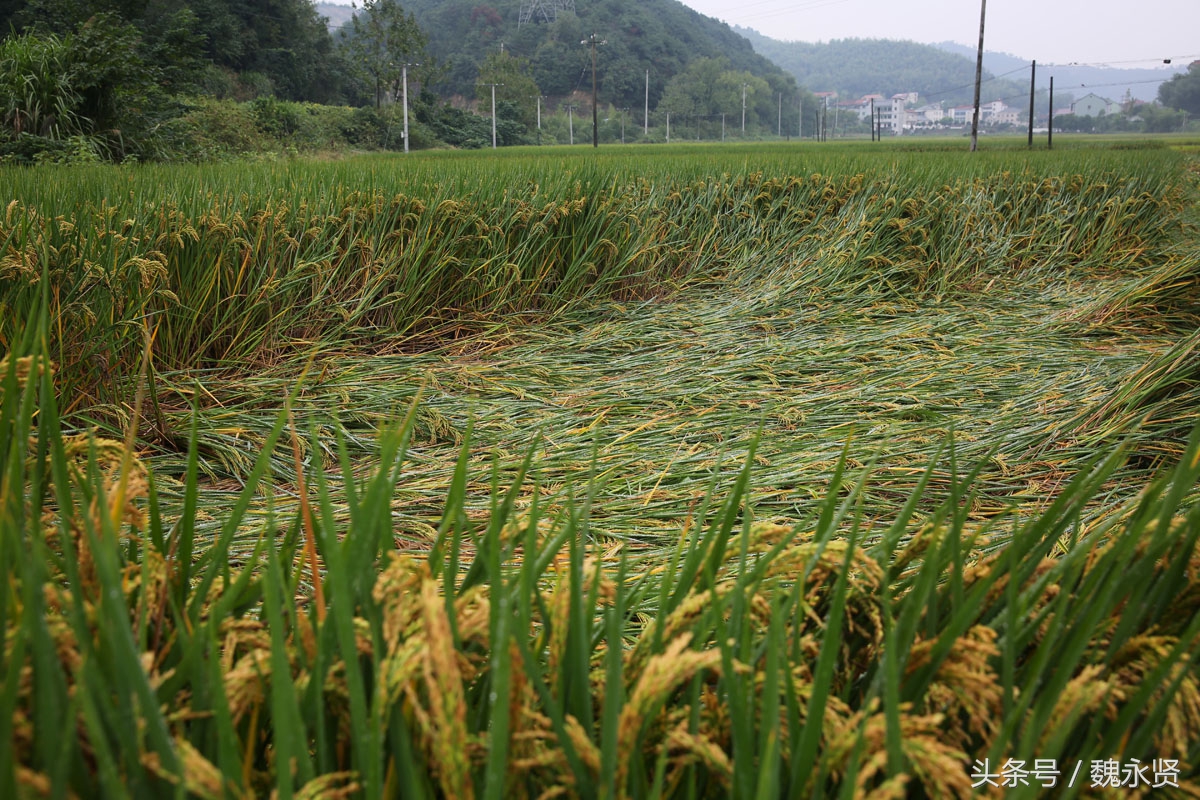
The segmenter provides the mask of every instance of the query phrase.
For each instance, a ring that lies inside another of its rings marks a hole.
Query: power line
[[[974,87],[974,80],[973,82],[953,88],[924,93],[927,98],[932,98],[946,95]],[[1001,74],[990,76],[982,81],[982,85],[1029,69],[1028,64]]]
[[[850,0],[805,0],[799,3],[791,3],[787,0],[783,0],[788,3],[788,9],[771,9],[769,13],[782,10],[795,11],[800,11],[807,10],[812,7],[835,3],[847,2]],[[753,8],[768,5],[773,5],[781,1],[779,0],[755,0],[752,2],[739,4],[739,9]]]
[[[1189,54],[1187,55],[1149,58],[1143,59],[1113,60],[1105,60],[1094,62],[1069,62],[1065,64],[1049,65],[1050,66],[1087,67],[1096,68],[1104,68],[1116,64],[1145,63],[1149,62],[1160,63],[1167,63],[1175,61],[1183,61],[1189,59],[1200,59],[1200,54]]]
[[[1172,80],[1172,78],[1164,78],[1160,79],[1152,79],[1137,81],[1122,81],[1104,84],[1081,84],[1077,87],[1066,87],[1069,88],[1083,88],[1087,89],[1137,85],[1146,84],[1163,83]]]
[[[793,14],[799,11],[805,11],[850,2],[850,0],[810,0],[810,2],[789,6],[785,8],[737,16],[739,20],[753,19],[767,19],[788,14]],[[773,0],[764,0],[765,3]]]

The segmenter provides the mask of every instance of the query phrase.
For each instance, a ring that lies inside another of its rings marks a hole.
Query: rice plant
[[[1176,763],[1175,780],[1194,789],[1200,695],[1192,663],[1197,654],[1200,511],[1189,499],[1200,474],[1200,432],[1193,434],[1181,461],[1101,526],[1083,533],[1079,516],[1123,462],[1119,450],[1089,465],[1036,517],[1001,516],[978,528],[967,521],[977,474],[952,472],[946,500],[918,514],[933,465],[895,518],[868,525],[862,512],[872,476],[844,485],[844,458],[814,516],[792,526],[758,519],[752,451],[720,498],[715,479],[666,553],[651,560],[589,536],[600,478],[585,472],[556,509],[539,501],[543,477],[533,449],[507,486],[495,466],[482,468],[491,486],[488,514],[478,519],[464,501],[473,469],[467,436],[432,548],[421,554],[396,548],[389,502],[411,441],[413,416],[383,435],[381,464],[336,502],[321,469],[299,482],[306,501],[295,513],[274,514],[269,462],[264,450],[216,540],[202,547],[187,516],[168,526],[157,503],[155,479],[123,443],[61,435],[44,352],[6,362],[2,421],[10,435],[4,462],[5,688],[0,719],[13,746],[0,763],[6,794],[235,795],[401,794],[405,796],[835,794],[969,796],[974,762],[1134,763]],[[251,555],[230,559],[229,543],[256,495],[266,492],[267,513]],[[280,415],[271,444],[294,434]],[[349,525],[335,522],[335,502],[347,504]],[[186,487],[195,497],[195,440]],[[1010,541],[1000,552],[987,547],[1000,534]]]
[[[0,611],[5,633],[0,665],[0,794],[7,796],[854,797],[1085,796],[1143,779],[1198,793],[1200,534],[1194,189],[1180,156],[1167,152],[1021,157],[999,154],[958,166],[935,154],[815,156],[783,150],[677,151],[660,162],[611,154],[546,166],[525,156],[190,168],[2,173],[15,189],[0,231],[4,358],[0,365]]]

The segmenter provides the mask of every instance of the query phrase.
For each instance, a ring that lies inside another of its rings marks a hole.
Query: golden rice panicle
[[[689,649],[693,637],[688,632],[669,643],[663,652],[650,658],[643,672],[634,685],[628,699],[619,716],[617,736],[618,769],[617,786],[623,786],[631,758],[642,730],[656,716],[661,705],[677,687],[702,670],[719,672],[721,655],[719,650],[698,651]]]
[[[31,376],[38,380],[48,368],[53,376],[53,363],[35,355],[18,357],[14,361],[9,353],[0,358],[0,397],[3,397],[4,382],[7,377],[9,370],[15,368],[16,386],[18,391],[22,391],[28,382]],[[3,279],[3,271],[0,272],[0,279]],[[4,268],[0,263],[0,270]]]
[[[223,684],[233,722],[237,724],[249,715],[258,715],[266,701],[267,682],[272,674],[269,644],[266,648],[255,649],[238,659],[231,668],[225,670]]]
[[[991,663],[1000,656],[995,631],[984,625],[975,625],[955,641],[935,674],[925,699],[924,707],[930,710],[937,709],[945,715],[945,732],[950,743],[965,749],[975,736],[989,747],[1002,722],[1003,688]],[[937,641],[918,638],[910,651],[906,671],[910,675],[928,663]]]
[[[702,733],[689,733],[687,720],[685,720],[671,729],[668,733],[664,744],[671,755],[672,770],[667,779],[668,789],[677,787],[682,780],[687,766],[700,765],[704,767],[708,777],[713,778],[722,789],[726,790],[730,788],[733,771],[732,761],[723,748]]]
[[[845,598],[845,608],[843,649],[858,648],[876,649],[882,644],[883,628],[879,591],[884,575],[882,567],[862,548],[840,540],[824,543],[806,542],[789,547],[775,559],[767,569],[767,577],[778,579],[801,573],[811,565],[802,599],[803,618],[810,624],[801,625],[792,635],[801,636],[811,630],[824,631],[827,611],[837,579],[848,554],[851,561]]]
[[[422,607],[418,600],[421,588],[430,577],[428,561],[404,554],[393,554],[388,563],[376,580],[372,590],[372,597],[381,608],[383,620],[383,635],[388,654],[394,654],[422,622]]]
[[[1084,667],[1068,682],[1056,700],[1049,719],[1059,721],[1101,715],[1109,719],[1115,718],[1121,706],[1127,699],[1126,691],[1106,676],[1106,667],[1101,664],[1092,664]],[[1039,743],[1044,743],[1058,731],[1052,723],[1043,733]]]
[[[651,656],[654,643],[656,639],[663,642],[673,641],[682,634],[711,607],[717,606],[733,587],[727,583],[705,591],[691,591],[668,616],[662,627],[661,635],[657,633],[658,620],[651,620],[645,627],[632,648],[626,651],[624,658],[624,675],[630,684],[634,683],[640,675]]]
[[[16,769],[16,780],[17,786],[30,791],[41,797],[49,797],[52,793],[52,782],[49,776],[43,773],[18,765]],[[69,792],[67,796],[73,799],[77,796]],[[31,796],[27,794],[21,794],[22,797]]]
[[[569,630],[569,611],[572,597],[589,595],[593,591],[593,587],[598,577],[599,583],[596,587],[597,603],[598,607],[610,606],[616,594],[617,588],[615,582],[603,571],[604,561],[594,556],[585,557],[580,570],[582,578],[577,587],[574,573],[560,553],[552,565],[556,574],[554,585],[547,603],[549,637],[546,643],[548,672],[554,675],[565,654]]]
[[[349,771],[341,771],[328,773],[314,778],[307,782],[294,796],[298,800],[347,800],[361,796],[363,789],[360,778],[357,772]]]
[[[464,686],[453,635],[445,605],[435,582],[428,578],[421,584],[420,599],[426,644],[423,662],[424,681],[428,696],[431,731],[431,754],[436,775],[446,797],[458,800],[470,800],[474,795],[469,754],[472,749],[466,722],[467,713]]]
[[[1174,753],[1185,753],[1200,736],[1200,687],[1191,658],[1186,656],[1173,666],[1147,700],[1146,706],[1152,707],[1161,702],[1168,687],[1180,680],[1171,697],[1162,726],[1157,732],[1155,740],[1159,750],[1164,756]],[[1178,641],[1177,637],[1143,634],[1128,639],[1113,657],[1111,679],[1131,694],[1144,684],[1151,673],[1169,658]]]
[[[910,777],[918,780],[926,795],[931,797],[968,799],[972,793],[970,777],[965,766],[969,761],[965,753],[944,739],[944,717],[940,714],[922,715],[914,714],[910,703],[903,703],[900,708],[901,746]],[[831,734],[825,756],[831,770],[838,775],[846,775],[850,767],[849,760],[861,746],[861,756],[856,783],[860,795],[865,795],[874,788],[879,788],[899,776],[888,776],[887,734],[888,726],[886,715],[878,710],[879,703],[874,699],[868,707],[848,718],[843,725]]]
[[[200,753],[187,739],[177,736],[174,741],[176,752],[180,759],[183,771],[182,779],[171,770],[163,768],[158,754],[151,752],[142,754],[141,761],[146,768],[160,778],[181,788],[190,795],[209,800],[220,800],[228,796],[239,797],[250,797],[237,791],[225,779],[220,770]]]
[[[470,642],[476,644],[484,651],[489,647],[490,616],[491,612],[488,588],[486,585],[477,585],[460,594],[454,601],[454,610],[457,634],[462,645]],[[460,653],[460,661],[468,656]]]
[[[550,719],[528,705],[524,708],[514,730],[510,754],[510,769],[517,775],[530,775],[539,786],[550,786],[537,797],[572,795],[576,780],[563,749],[556,745],[559,739]],[[563,719],[563,726],[582,763],[594,780],[599,778],[601,766],[601,753],[580,722],[572,715],[566,714]],[[512,785],[520,787],[519,782]]]
[[[564,727],[581,760],[590,773],[598,778],[600,774],[601,764],[601,752],[581,723],[572,714],[566,714],[564,718]]]

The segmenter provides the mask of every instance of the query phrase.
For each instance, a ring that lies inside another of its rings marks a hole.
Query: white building
[[[1071,112],[1076,115],[1092,117],[1120,113],[1121,109],[1120,104],[1094,94],[1090,93],[1072,103]]]
[[[908,124],[908,115],[906,105],[910,96],[909,92],[895,95],[883,104],[880,121],[883,128],[889,130],[894,135],[902,135]]]
[[[952,118],[955,124],[971,124],[974,113],[974,105],[961,105],[950,109],[947,115]]]

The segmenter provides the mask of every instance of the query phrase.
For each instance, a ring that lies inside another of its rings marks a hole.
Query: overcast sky
[[[985,48],[1045,63],[1081,63],[1133,68],[1160,65],[1165,57],[1187,62],[1200,59],[1200,0],[992,0],[988,3]],[[814,42],[856,37],[902,39],[926,43],[953,41],[974,47],[978,40],[980,0],[682,0],[687,5],[708,16],[757,30],[775,39]],[[351,0],[330,0],[347,6]],[[575,0],[579,5],[592,0]]]
[[[1152,66],[1166,58],[1200,60],[1200,0],[991,0],[987,5],[985,48],[1047,63],[1081,63],[1136,67]],[[683,0],[688,5],[709,16],[757,30],[773,38],[811,42],[854,37],[904,39],[928,43],[951,41],[974,46],[978,43],[980,0],[744,0]]]

